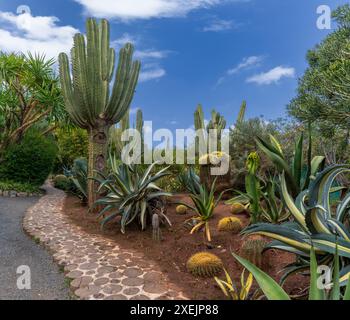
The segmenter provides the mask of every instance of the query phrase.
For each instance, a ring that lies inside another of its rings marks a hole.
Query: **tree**
[[[106,164],[108,141],[108,132],[110,127],[121,120],[129,108],[137,85],[140,68],[140,61],[132,62],[133,48],[132,44],[127,44],[120,50],[119,61],[113,88],[110,95],[110,84],[113,78],[115,63],[115,50],[110,47],[110,29],[108,21],[103,19],[99,24],[95,19],[89,18],[86,24],[87,31],[86,40],[83,34],[77,34],[74,38],[74,46],[71,53],[72,57],[72,78],[70,73],[69,58],[65,53],[61,53],[59,57],[61,85],[66,108],[74,123],[88,132],[89,139],[88,174],[90,178],[95,177],[97,171],[104,171]],[[94,203],[96,184],[91,178],[88,184],[88,203],[91,208]]]
[[[323,41],[307,54],[307,59],[309,66],[304,75],[299,81],[298,93],[288,106],[289,111],[291,115],[302,121],[322,122],[322,126],[334,127],[342,129],[349,128],[350,120],[350,24],[350,5],[344,5],[335,10],[332,15],[338,25],[338,29],[326,37]]]
[[[60,119],[64,118],[65,114],[59,84],[59,80],[54,73],[52,67],[55,60],[46,60],[45,56],[17,54],[13,53],[9,54],[1,52],[0,55],[0,152],[0,163],[3,154],[9,145],[20,143],[27,131],[34,126],[41,125],[43,133],[48,132],[54,129]]]

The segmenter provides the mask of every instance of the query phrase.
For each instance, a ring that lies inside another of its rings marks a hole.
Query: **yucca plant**
[[[104,191],[108,193],[105,196],[95,202],[95,206],[105,206],[97,215],[101,220],[101,227],[103,228],[105,224],[115,220],[119,215],[121,218],[121,232],[125,233],[126,226],[137,220],[140,224],[143,231],[146,229],[148,223],[152,221],[153,214],[157,213],[161,219],[171,225],[171,223],[165,214],[165,206],[163,198],[171,195],[170,193],[164,192],[156,185],[156,182],[168,175],[165,168],[153,174],[151,172],[157,163],[151,164],[143,173],[135,166],[128,166],[124,164],[120,165],[115,157],[111,162],[111,173],[106,177],[103,172],[99,172],[100,179],[96,179],[100,184],[98,190],[99,192]]]
[[[346,222],[349,213],[350,195],[349,193],[339,202],[336,210],[332,210],[330,200],[331,194],[340,189],[339,187],[334,188],[332,187],[337,175],[350,172],[350,167],[345,165],[337,165],[329,167],[317,175],[315,179],[311,182],[309,189],[302,192],[295,201],[288,192],[286,179],[284,173],[281,177],[281,185],[283,198],[286,206],[294,218],[294,222],[288,222],[281,225],[273,225],[264,223],[260,223],[250,226],[243,231],[244,234],[257,234],[269,237],[275,240],[265,249],[278,249],[297,254],[299,257],[298,262],[287,267],[285,277],[296,272],[307,269],[310,263],[309,259],[312,246],[314,246],[318,261],[320,261],[324,264],[330,264],[336,252],[336,247],[338,242],[339,254],[341,258],[341,272],[342,276],[350,276],[350,235],[348,226]],[[347,281],[343,281],[342,286]]]
[[[198,215],[188,220],[194,223],[194,225],[190,233],[192,234],[199,231],[203,229],[206,237],[209,242],[211,241],[211,234],[210,230],[209,221],[213,216],[214,210],[218,204],[222,197],[225,192],[224,190],[215,200],[216,178],[209,192],[205,185],[201,185],[198,194],[190,194],[190,197],[194,205],[194,206],[189,205],[185,203],[180,203],[183,205],[196,212]]]
[[[216,282],[226,297],[231,298],[231,300],[236,301],[241,301],[248,300],[249,294],[250,291],[253,283],[253,277],[252,273],[249,273],[247,278],[245,277],[245,273],[246,269],[245,268],[241,274],[240,281],[240,290],[238,287],[233,281],[227,270],[224,269],[226,279],[222,280],[217,277],[214,278]]]
[[[74,123],[88,132],[89,142],[88,177],[95,177],[95,171],[101,171],[105,170],[107,158],[108,134],[109,128],[120,121],[129,108],[135,91],[140,69],[140,62],[132,60],[134,47],[128,42],[120,51],[114,84],[111,88],[111,83],[115,69],[115,50],[110,47],[110,29],[108,21],[104,19],[98,24],[95,19],[89,18],[86,24],[87,31],[86,37],[82,34],[75,35],[73,48],[71,54],[72,68],[72,77],[67,54],[61,53],[59,58],[61,85],[66,108]],[[88,185],[88,199],[90,208],[95,200],[96,186],[94,180],[90,179]]]
[[[304,163],[303,149],[304,139],[303,133],[295,144],[294,155],[291,166],[285,156],[282,148],[280,144],[274,136],[270,135],[270,142],[261,137],[256,138],[256,142],[261,151],[263,151],[275,166],[278,172],[280,173],[284,172],[287,181],[288,189],[292,196],[295,197],[302,191],[308,188],[310,182],[310,178],[314,177],[319,170],[319,169],[323,167],[325,161],[325,157],[319,156],[312,158],[312,143],[311,126],[309,129],[309,140],[307,166],[307,171],[305,177],[303,177]]]
[[[342,277],[339,270],[339,256],[336,248],[333,264],[334,265],[333,272],[332,283],[328,284],[333,288],[331,290],[327,290],[326,286],[320,287],[318,279],[320,275],[318,272],[318,264],[314,248],[311,246],[310,255],[310,286],[308,300],[343,300],[350,301],[350,278]],[[246,260],[232,253],[236,260],[244,266],[250,272],[251,272],[263,292],[268,300],[291,300],[291,298],[278,283],[268,275],[253,264]],[[345,282],[346,287],[343,291],[340,287],[341,282]]]

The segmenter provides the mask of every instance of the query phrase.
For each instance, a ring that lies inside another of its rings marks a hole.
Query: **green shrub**
[[[64,175],[56,175],[53,180],[54,186],[55,188],[68,192],[72,189],[72,182],[69,178]]]
[[[29,184],[35,186],[39,186],[43,184],[51,172],[56,154],[57,150],[53,140],[43,136],[39,133],[35,131],[32,131],[25,136],[20,144],[11,146],[5,151],[4,160],[0,165],[0,179]]]
[[[12,181],[0,181],[0,191],[13,191],[20,192],[39,193],[40,191],[40,189],[30,184],[25,183],[21,183]]]
[[[58,150],[57,156],[55,160],[54,169],[53,171],[56,173],[62,173],[62,168],[70,168],[74,165],[74,160],[82,157],[87,158],[88,154],[88,139],[86,131],[82,129],[78,128],[72,129],[57,129],[55,133],[57,142]]]

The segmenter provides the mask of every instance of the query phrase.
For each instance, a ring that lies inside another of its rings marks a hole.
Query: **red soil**
[[[152,227],[142,233],[137,225],[129,226],[124,235],[120,232],[120,228],[117,222],[109,224],[104,231],[100,231],[100,226],[94,215],[87,213],[86,207],[82,207],[76,197],[68,196],[65,202],[65,212],[72,222],[81,226],[88,232],[92,234],[101,234],[115,241],[120,246],[126,249],[130,248],[145,254],[152,260],[157,262],[161,269],[173,283],[183,289],[184,294],[192,299],[203,299],[207,300],[224,299],[223,295],[213,279],[195,278],[186,271],[186,262],[190,256],[201,251],[208,251],[220,257],[233,279],[239,281],[242,268],[231,255],[231,251],[238,253],[244,239],[239,235],[234,235],[223,232],[218,232],[216,226],[221,218],[231,216],[230,207],[222,203],[216,208],[214,217],[210,222],[212,238],[212,242],[209,247],[205,242],[202,232],[190,235],[189,228],[184,225],[184,221],[192,216],[191,212],[185,215],[179,215],[175,213],[176,204],[170,203],[167,214],[174,226],[162,228],[162,242],[152,241]],[[268,250],[263,256],[263,270],[276,279],[280,280],[282,268],[295,260],[295,255],[275,250]],[[288,292],[294,294],[298,293],[308,285],[308,277],[298,275],[289,278],[284,288]],[[177,195],[172,198],[171,202],[178,202],[183,201],[190,203],[187,195]],[[240,215],[243,223],[246,227],[249,222],[248,216]]]

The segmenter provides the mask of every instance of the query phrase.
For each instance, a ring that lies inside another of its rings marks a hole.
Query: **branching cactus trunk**
[[[67,111],[76,125],[87,130],[89,135],[89,153],[88,172],[89,178],[94,178],[96,169],[103,172],[106,166],[108,141],[107,137],[109,128],[120,121],[129,109],[136,87],[140,70],[140,62],[132,60],[134,50],[132,44],[127,44],[120,50],[119,61],[116,71],[114,86],[110,86],[115,70],[115,51],[110,46],[110,29],[108,21],[103,19],[98,25],[96,19],[88,19],[86,26],[87,30],[86,39],[81,33],[74,36],[74,44],[71,53],[72,66],[70,70],[68,55],[61,53],[59,57],[61,85]],[[94,204],[96,187],[92,179],[88,184],[88,202],[90,207]]]

